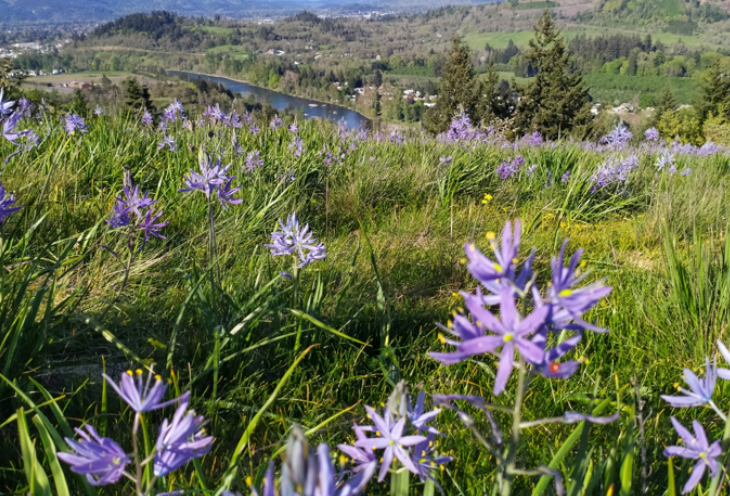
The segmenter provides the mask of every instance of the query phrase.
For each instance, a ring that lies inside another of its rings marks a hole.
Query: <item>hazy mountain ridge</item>
[[[160,10],[175,12],[181,15],[211,17],[217,15],[229,17],[262,17],[287,15],[307,9],[318,11],[336,11],[349,12],[361,10],[406,11],[420,11],[452,5],[470,5],[490,2],[475,0],[391,0],[363,0],[359,1],[335,0],[211,0],[134,0],[116,1],[94,0],[0,0],[1,24],[30,23],[69,23],[105,21],[133,13]]]

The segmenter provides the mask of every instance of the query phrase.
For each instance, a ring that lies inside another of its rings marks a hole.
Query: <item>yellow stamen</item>
[[[502,268],[500,264],[494,263],[493,265],[494,269],[498,272],[501,272],[502,270]]]
[[[251,476],[247,476],[245,479],[245,484],[249,487],[253,486],[252,485],[252,478]]]
[[[156,381],[160,381],[162,379],[160,375],[155,375],[155,379]]]
[[[490,231],[486,233],[486,238],[489,240],[493,240],[496,238],[496,234],[494,232]]]
[[[503,339],[505,343],[511,342],[514,338],[515,337],[511,334],[506,334]]]
[[[126,373],[130,376],[134,375],[132,374],[134,373],[130,370],[127,370]]]
[[[442,344],[446,344],[445,338],[444,337],[442,333],[438,333],[438,339],[441,343]]]
[[[568,297],[572,295],[573,293],[573,291],[569,289],[567,289],[559,292],[559,296],[564,297]]]
[[[135,372],[138,375],[142,375],[143,371],[140,369],[136,369]]]

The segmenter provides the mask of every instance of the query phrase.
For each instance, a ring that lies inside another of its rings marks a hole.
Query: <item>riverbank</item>
[[[290,108],[302,110],[306,118],[323,118],[337,122],[344,121],[349,128],[372,128],[372,120],[359,112],[337,104],[328,103],[286,94],[281,92],[254,85],[247,82],[226,76],[222,76],[184,71],[167,70],[167,75],[171,77],[179,77],[184,75],[192,79],[202,78],[219,83],[232,91],[244,94],[250,94],[269,102],[278,110]]]

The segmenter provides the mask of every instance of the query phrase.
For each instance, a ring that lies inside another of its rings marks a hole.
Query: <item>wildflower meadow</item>
[[[0,209],[0,493],[44,495],[301,495],[536,495],[727,494],[730,441],[730,335],[730,219],[729,210],[730,151],[710,143],[700,146],[661,141],[655,128],[636,135],[620,124],[598,142],[548,141],[538,132],[513,141],[458,114],[446,133],[433,137],[414,132],[379,132],[284,115],[265,123],[217,105],[203,109],[172,102],[162,113],[108,113],[99,107],[85,117],[30,101],[11,101],[0,91],[1,144]]]

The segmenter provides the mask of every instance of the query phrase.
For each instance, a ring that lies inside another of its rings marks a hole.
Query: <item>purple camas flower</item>
[[[623,149],[630,141],[632,137],[632,133],[628,131],[623,122],[619,122],[615,128],[607,135],[601,139],[601,142],[605,144],[610,148],[614,150]]]
[[[300,158],[304,150],[303,143],[303,141],[298,137],[296,137],[292,143],[289,143],[288,148],[291,152],[293,150],[294,159],[295,158]]]
[[[141,195],[139,186],[133,183],[130,172],[126,170],[124,180],[123,195],[117,197],[110,216],[107,221],[112,228],[130,227],[128,242],[131,249],[135,239],[134,234],[141,231],[143,235],[143,239],[139,249],[143,250],[151,235],[161,239],[167,239],[158,232],[169,223],[157,221],[162,215],[162,211],[155,213],[152,208],[156,201],[148,198],[148,191]]]
[[[690,168],[686,168],[683,172],[682,170],[681,176],[686,176],[690,175],[692,171],[691,170]]]
[[[594,184],[591,190],[593,192],[613,184],[622,184],[628,181],[631,171],[635,170],[639,164],[637,155],[631,155],[625,158],[610,157],[593,175],[591,180]]]
[[[282,126],[283,123],[281,118],[278,116],[271,120],[270,127],[273,130],[275,130]]]
[[[538,331],[532,339],[533,343],[545,351],[541,362],[532,363],[540,372],[544,377],[559,379],[566,379],[572,376],[578,369],[580,365],[579,361],[570,360],[562,362],[558,361],[575,348],[580,342],[582,338],[582,333],[578,333],[566,339],[551,349],[546,349],[548,332]]]
[[[500,303],[500,295],[502,288],[506,287],[518,291],[525,291],[527,282],[533,277],[532,262],[534,255],[534,250],[525,262],[521,271],[518,276],[516,267],[521,233],[521,227],[520,220],[515,220],[513,233],[511,224],[508,220],[502,232],[501,243],[497,243],[494,233],[487,233],[495,258],[495,262],[488,258],[472,242],[464,245],[466,255],[468,262],[467,267],[472,276],[480,282],[491,294],[483,295],[484,302],[489,305]]]
[[[257,149],[252,152],[248,153],[246,159],[245,164],[246,172],[252,172],[255,168],[263,166],[263,161],[260,156],[260,153]]]
[[[425,392],[421,391],[413,405],[410,404],[408,395],[404,395],[405,401],[408,402],[406,415],[410,423],[419,433],[423,430],[434,435],[440,435],[439,431],[435,428],[426,424],[436,418],[440,412],[440,409],[435,409],[426,411],[425,406]]]
[[[539,131],[535,131],[528,137],[527,138],[527,142],[529,146],[533,147],[541,145],[543,142],[543,138]]]
[[[433,473],[436,469],[443,468],[443,466],[454,459],[450,456],[436,454],[435,450],[437,443],[433,434],[429,434],[426,439],[415,446],[411,454],[413,464],[417,470],[415,471],[422,483],[428,479],[432,480],[441,491],[441,488],[434,478]]]
[[[337,447],[350,458],[351,458],[355,466],[352,470],[353,473],[365,472],[369,472],[371,478],[377,467],[377,458],[373,450],[359,448],[355,446],[345,444],[341,444]],[[357,441],[362,441],[367,440],[367,436],[359,425],[353,425],[353,430],[356,435]]]
[[[706,358],[706,374],[704,380],[699,379],[690,369],[684,369],[684,379],[690,389],[678,388],[683,396],[662,395],[661,397],[673,407],[694,407],[706,404],[714,405],[713,396],[718,374],[716,364],[711,364],[709,358]]]
[[[143,377],[143,372],[140,368],[134,372],[130,370],[122,374],[119,384],[115,383],[112,378],[103,373],[104,378],[119,396],[129,405],[131,409],[138,413],[146,412],[156,410],[187,399],[188,393],[179,398],[163,402],[162,399],[166,391],[167,386],[159,375],[154,374],[153,368],[151,365],[146,380]]]
[[[151,126],[153,123],[153,118],[150,112],[146,111],[145,111],[142,116],[141,121],[145,126]]]
[[[58,458],[71,466],[71,471],[75,473],[85,475],[88,482],[94,486],[102,486],[115,483],[122,477],[126,467],[131,461],[124,451],[117,443],[110,439],[100,437],[93,427],[87,423],[85,427],[86,432],[78,428],[74,429],[81,438],[79,441],[67,438],[65,440],[72,452],[57,452]]]
[[[22,206],[13,206],[16,202],[13,194],[7,194],[2,182],[0,182],[0,225],[13,213],[23,208]]]
[[[273,468],[273,460],[269,465],[263,484],[263,496],[286,495],[300,494],[304,496],[354,496],[361,493],[372,476],[377,465],[376,463],[365,463],[359,464],[351,471],[336,473],[331,459],[329,446],[324,442],[319,445],[316,451],[310,447],[300,427],[295,424],[287,442],[278,490],[275,489],[275,484]],[[360,451],[353,448],[347,452],[355,456],[367,455],[364,451]],[[347,473],[351,476],[345,479]],[[255,489],[252,494],[257,495]]]
[[[241,190],[241,187],[232,188],[232,179],[229,179],[226,183],[218,187],[217,195],[222,207],[227,211],[227,204],[238,204],[242,203],[242,199],[237,199],[233,198],[234,194]]]
[[[290,125],[289,130],[290,133],[295,134],[299,131],[299,129],[296,123],[294,123]]]
[[[656,166],[659,171],[663,171],[665,169],[670,170],[675,168],[675,164],[674,155],[669,153],[666,153],[660,156],[659,156],[656,162]]]
[[[683,458],[697,460],[690,477],[682,490],[682,494],[687,494],[695,488],[702,478],[707,468],[710,470],[710,477],[715,477],[719,469],[718,459],[722,451],[719,440],[709,444],[706,434],[701,424],[695,420],[693,424],[694,435],[677,421],[674,417],[671,417],[672,424],[684,443],[684,446],[670,446],[665,449],[664,454],[665,457],[677,456]]]
[[[526,162],[522,156],[518,156],[511,161],[503,161],[501,165],[497,169],[497,173],[502,180],[504,180],[517,173],[524,164]]]
[[[97,105],[94,111],[94,115],[99,116],[103,115],[104,113],[103,109],[99,106]]]
[[[381,467],[379,472],[378,481],[382,481],[387,473],[394,458],[397,458],[413,474],[418,472],[409,454],[404,448],[415,445],[427,439],[422,435],[403,436],[406,418],[401,418],[394,423],[381,417],[372,407],[366,406],[366,410],[375,427],[375,437],[361,439],[355,442],[355,446],[369,450],[384,450],[382,457]]]
[[[258,135],[261,131],[259,127],[255,124],[251,124],[249,127],[249,131],[254,135]]]
[[[77,131],[78,132],[83,134],[88,133],[87,127],[85,123],[85,119],[74,113],[65,116],[65,123],[63,129],[67,131],[69,137],[74,135]]]
[[[225,167],[221,165],[221,157],[218,155],[215,165],[209,155],[204,156],[200,159],[200,173],[191,169],[188,176],[184,178],[187,187],[179,190],[179,192],[189,192],[197,190],[203,192],[208,199],[211,194],[219,191],[219,187],[234,177],[226,175],[232,164],[229,164]]]
[[[113,205],[111,214],[107,221],[113,229],[129,226],[131,219],[129,211],[125,203],[117,201]]]
[[[166,136],[158,144],[158,149],[161,150],[165,148],[166,147],[168,147],[171,152],[176,152],[178,149],[177,145],[175,141],[172,137]]]
[[[537,308],[523,320],[517,310],[512,292],[509,288],[504,288],[500,295],[500,320],[483,307],[483,300],[478,292],[476,296],[462,292],[466,306],[476,323],[472,323],[465,317],[461,317],[457,326],[455,317],[454,330],[445,328],[449,332],[461,338],[461,342],[441,338],[443,342],[457,347],[455,353],[443,353],[431,352],[431,356],[445,364],[455,364],[471,356],[486,353],[494,353],[501,347],[499,364],[495,384],[494,394],[499,395],[503,390],[512,371],[515,350],[530,363],[541,363],[543,359],[543,350],[529,339],[544,322],[548,312],[548,307]],[[488,330],[494,334],[486,335],[484,330]]]
[[[39,144],[40,140],[36,133],[31,130],[18,131],[16,128],[22,117],[20,110],[12,113],[9,117],[5,118],[3,122],[2,133],[3,137],[18,148],[15,152],[6,157],[5,164],[14,156],[24,150],[27,150]]]
[[[18,101],[18,111],[25,117],[30,117],[35,107],[32,103],[23,96]]]
[[[647,141],[658,141],[659,139],[659,132],[656,128],[652,127],[652,128],[647,129],[644,134],[645,137]]]
[[[7,117],[13,113],[13,109],[15,102],[4,99],[4,88],[0,86],[0,117]]]
[[[276,231],[271,233],[271,244],[264,245],[271,250],[272,256],[279,256],[288,255],[293,256],[298,259],[300,269],[312,262],[326,258],[327,254],[325,246],[315,238],[307,225],[301,228],[295,212],[287,217],[286,225],[279,219],[279,225],[282,231],[280,232]]]
[[[726,150],[723,146],[714,144],[713,142],[708,140],[707,142],[702,145],[699,149],[697,149],[695,153],[697,157],[706,157],[722,153]]]
[[[194,411],[188,411],[188,402],[186,397],[180,404],[175,412],[171,421],[165,419],[160,427],[154,460],[154,474],[159,477],[166,475],[179,468],[196,458],[200,458],[210,451],[214,438],[210,436],[206,436],[203,427],[206,422],[202,416],[196,416]]]
[[[168,225],[168,221],[162,222],[157,222],[158,220],[163,214],[161,210],[155,213],[151,207],[139,224],[139,229],[144,233],[144,240],[141,245],[140,250],[144,248],[145,244],[150,241],[150,235],[161,239],[167,239],[160,232],[161,229]]]
[[[527,169],[526,173],[528,178],[531,178],[533,174],[537,171],[538,165],[536,164],[530,165]]]
[[[558,328],[564,328],[568,321],[573,320],[579,324],[582,328],[591,330],[595,332],[608,332],[584,321],[580,316],[598,303],[599,300],[611,293],[612,287],[604,285],[602,280],[580,288],[576,288],[585,278],[588,274],[579,275],[578,268],[583,249],[579,249],[573,254],[567,267],[565,265],[565,256],[568,240],[566,239],[563,244],[559,256],[551,258],[552,279],[548,292],[551,308],[549,321]]]

